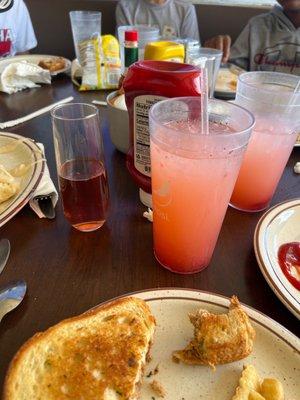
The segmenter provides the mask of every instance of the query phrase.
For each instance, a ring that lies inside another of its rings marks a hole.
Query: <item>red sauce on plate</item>
[[[278,251],[278,256],[279,264],[284,274],[289,281],[294,287],[300,291],[300,242],[292,242],[281,245]]]

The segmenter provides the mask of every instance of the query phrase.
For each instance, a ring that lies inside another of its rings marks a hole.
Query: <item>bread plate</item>
[[[20,188],[15,196],[0,204],[0,228],[8,221],[19,211],[24,207],[29,200],[32,194],[37,187],[43,175],[45,164],[41,151],[35,142],[31,139],[20,136],[12,133],[4,132],[0,132],[0,163],[5,169],[10,170],[22,164],[28,167],[25,174],[17,178],[20,184]],[[5,148],[13,150],[11,151],[4,152]]]
[[[238,67],[233,64],[227,63],[222,65],[219,71],[215,87],[215,91],[214,93],[215,97],[220,98],[226,100],[234,99],[236,95],[236,91],[238,79],[238,76],[242,73],[246,71]]]
[[[300,242],[300,199],[287,201],[277,205],[270,209],[262,216],[257,225],[254,235],[254,247],[257,260],[262,273],[267,281],[269,285],[276,295],[287,308],[300,320],[300,293],[288,280],[283,273],[278,262],[277,256],[279,247],[283,244],[293,242]]]
[[[13,62],[27,61],[27,62],[38,65],[40,61],[45,60],[54,60],[58,58],[59,58],[63,59],[65,63],[65,67],[61,69],[51,72],[51,75],[54,76],[62,73],[66,73],[70,70],[71,66],[71,61],[63,57],[56,56],[52,55],[46,55],[28,54],[24,54],[26,55],[21,55],[5,58],[0,60],[0,72],[9,64]]]
[[[273,377],[279,379],[283,383],[286,399],[296,399],[300,391],[299,375],[300,371],[300,342],[298,338],[272,319],[250,307],[243,306],[250,317],[256,332],[256,339],[253,352],[249,357],[238,362],[217,366],[215,372],[208,366],[191,366],[174,363],[171,356],[173,351],[185,347],[193,335],[193,327],[189,321],[187,314],[200,308],[204,308],[212,312],[223,313],[228,311],[229,299],[223,296],[202,291],[183,289],[159,289],[139,292],[132,295],[142,298],[147,302],[157,322],[157,327],[151,352],[152,358],[151,362],[147,365],[143,382],[141,400],[158,399],[157,395],[153,392],[149,384],[153,380],[153,376],[147,378],[149,371],[153,371],[158,363],[160,371],[154,378],[163,386],[166,392],[165,400],[179,399],[201,400],[231,400],[238,382],[243,365],[253,364],[261,375],[265,377]]]

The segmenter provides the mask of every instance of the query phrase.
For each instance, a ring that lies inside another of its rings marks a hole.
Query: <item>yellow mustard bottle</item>
[[[170,41],[158,41],[156,42],[151,42],[146,45],[145,50],[144,56],[144,60],[168,61],[174,62],[184,63],[185,55],[185,49],[183,44],[178,43]]]

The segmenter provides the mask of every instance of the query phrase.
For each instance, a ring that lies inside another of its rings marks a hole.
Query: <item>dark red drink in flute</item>
[[[102,226],[105,222],[109,199],[107,179],[105,169],[101,162],[94,160],[75,160],[65,162],[62,166],[59,175],[60,188],[65,216],[72,226],[81,230],[88,231],[94,230]]]
[[[83,232],[88,232],[93,231],[99,228],[104,224],[107,215],[109,200],[109,194],[107,176],[104,159],[103,140],[100,126],[98,109],[93,105],[81,103],[75,103],[57,106],[52,112],[53,133],[57,170],[61,196],[65,217],[74,228]]]

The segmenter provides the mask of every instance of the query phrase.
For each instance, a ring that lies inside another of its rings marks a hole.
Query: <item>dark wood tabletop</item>
[[[0,237],[9,239],[11,243],[11,254],[6,267],[0,277],[0,287],[18,279],[24,279],[28,285],[28,292],[22,304],[15,310],[6,316],[0,324],[0,392],[9,362],[20,346],[35,333],[43,330],[65,318],[79,314],[104,301],[120,295],[149,288],[168,287],[193,288],[229,296],[236,294],[240,300],[273,318],[295,334],[300,335],[299,322],[278,299],[268,285],[258,267],[253,248],[253,232],[262,213],[250,214],[228,209],[211,263],[203,272],[193,275],[177,275],[162,268],[154,258],[152,246],[152,225],[141,216],[145,209],[139,202],[138,191],[125,167],[125,156],[114,149],[110,140],[106,107],[99,107],[102,130],[104,135],[105,155],[110,187],[110,208],[107,222],[100,230],[89,233],[82,233],[72,228],[64,218],[61,203],[57,207],[55,220],[39,219],[27,205],[0,230]],[[89,102],[93,99],[104,100],[106,94],[102,92],[78,92],[67,76],[56,77],[51,86],[46,86],[12,95],[0,94],[0,122],[19,117],[71,95],[78,101]],[[33,139],[44,144],[50,172],[57,187],[57,182],[50,113],[7,130]],[[292,172],[294,164],[300,160],[300,149],[295,147],[273,199],[271,205],[300,196],[300,177]]]

